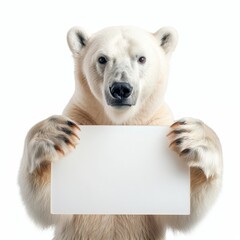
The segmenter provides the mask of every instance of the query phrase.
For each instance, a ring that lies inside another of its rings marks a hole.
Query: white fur
[[[29,214],[36,222],[45,227],[53,225],[56,227],[55,240],[74,240],[81,239],[98,240],[102,239],[111,240],[130,239],[142,240],[146,239],[157,240],[163,240],[167,227],[178,230],[188,229],[201,219],[217,197],[221,185],[222,165],[221,145],[215,133],[206,125],[202,121],[190,118],[184,118],[170,127],[169,141],[170,147],[180,155],[182,160],[194,170],[192,175],[191,206],[191,216],[106,216],[50,215],[50,179],[49,162],[58,161],[63,155],[68,153],[78,142],[76,136],[78,129],[71,119],[80,125],[89,125],[93,124],[104,125],[118,124],[139,125],[169,125],[173,123],[172,113],[164,101],[164,96],[167,84],[169,58],[177,43],[177,32],[171,28],[162,28],[153,34],[136,27],[111,27],[91,35],[81,28],[75,27],[68,32],[68,43],[75,61],[75,91],[64,111],[64,116],[53,116],[35,125],[29,132],[26,138],[24,151],[19,176],[19,183],[22,197]],[[129,82],[135,91],[131,97],[136,96],[136,104],[130,107],[117,108],[109,105],[106,99],[106,93],[113,81],[118,82],[122,81]],[[106,57],[108,61],[105,65],[99,64],[98,58],[102,56]],[[142,65],[138,60],[140,56],[146,57],[146,62]]]

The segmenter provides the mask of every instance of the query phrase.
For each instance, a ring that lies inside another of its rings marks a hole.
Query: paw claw
[[[184,138],[183,140],[183,138],[179,138],[175,140],[169,145],[170,148],[174,145],[178,146],[183,143]]]
[[[64,156],[65,154],[63,150],[57,145],[54,145],[54,149],[58,152]]]
[[[66,123],[69,127],[77,128],[79,131],[81,130],[79,126],[71,121],[68,120]]]
[[[67,135],[72,136],[73,136],[79,140],[80,140],[79,136],[77,134],[71,130],[67,128],[62,127],[60,130],[67,134]]]
[[[185,125],[186,123],[186,121],[184,120],[180,120],[174,123],[170,126],[171,128],[175,128],[181,125]]]
[[[66,128],[61,128],[62,131],[68,135],[72,135],[74,133],[72,131]]]
[[[176,129],[174,130],[173,130],[167,134],[167,138],[168,137],[175,134],[175,135],[185,133],[189,133],[190,131],[186,129]]]
[[[64,140],[64,143],[73,147],[74,149],[75,147],[75,145],[70,139],[63,135],[59,135],[58,138],[62,140],[63,142]]]
[[[188,154],[192,151],[190,148],[188,148],[184,149],[184,150],[180,152],[180,156]]]

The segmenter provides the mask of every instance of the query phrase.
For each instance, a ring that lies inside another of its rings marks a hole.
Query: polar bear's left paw
[[[183,118],[170,126],[170,131],[168,135],[169,140],[170,144],[169,147],[178,154],[181,158],[185,160],[190,167],[198,167],[204,170],[206,176],[213,175],[217,170],[220,163],[221,149],[218,138],[212,129],[211,129],[201,121],[197,119],[189,118]]]

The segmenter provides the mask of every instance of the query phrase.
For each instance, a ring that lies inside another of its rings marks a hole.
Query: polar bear
[[[187,118],[174,122],[172,114],[164,99],[167,82],[170,57],[177,44],[177,33],[173,28],[165,27],[153,33],[135,27],[126,26],[110,27],[91,35],[81,28],[75,27],[68,31],[67,40],[75,62],[75,91],[62,116],[52,116],[36,124],[28,133],[25,142],[24,152],[19,173],[19,183],[22,197],[29,214],[36,222],[44,227],[55,226],[55,240],[74,240],[81,239],[98,240],[102,239],[111,240],[129,239],[134,240],[164,240],[167,227],[176,230],[185,230],[191,227],[203,217],[216,198],[221,187],[222,171],[222,160],[221,145],[214,131],[201,121],[197,119]],[[76,146],[81,125],[169,125],[169,132],[168,137],[171,149],[179,154],[181,160],[189,165],[191,173],[191,212],[190,216],[136,215],[50,215],[50,163],[59,160]]]

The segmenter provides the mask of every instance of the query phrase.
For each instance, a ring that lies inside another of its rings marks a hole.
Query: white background
[[[112,25],[134,25],[142,27],[150,31],[155,31],[160,27],[167,25],[173,26],[178,30],[180,38],[177,49],[173,56],[171,63],[171,71],[168,90],[166,98],[175,115],[176,119],[186,116],[200,118],[210,125],[218,134],[222,142],[225,162],[224,171],[224,182],[222,192],[217,202],[206,217],[194,230],[186,234],[175,234],[168,232],[168,239],[192,239],[196,240],[205,239],[228,239],[235,240],[239,239],[239,220],[238,215],[240,214],[239,177],[240,160],[238,151],[239,147],[239,98],[240,62],[239,1],[209,1],[205,0],[197,1],[139,1],[74,1],[17,1],[9,0],[0,2],[0,90],[1,130],[0,135],[1,147],[0,188],[1,186],[0,205],[1,239],[51,239],[53,235],[53,230],[42,230],[35,226],[28,217],[19,196],[17,181],[17,175],[23,148],[24,138],[29,128],[38,121],[54,114],[60,114],[72,94],[74,87],[73,63],[66,41],[66,33],[69,28],[75,25],[81,25],[90,32],[94,32],[104,27]]]

